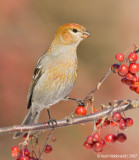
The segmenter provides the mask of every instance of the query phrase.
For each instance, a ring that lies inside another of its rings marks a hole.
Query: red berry
[[[25,141],[28,135],[28,133],[25,133],[23,136],[23,138]],[[29,135],[29,139],[28,140],[32,139],[31,138],[31,135]]]
[[[107,134],[105,137],[106,142],[109,143],[115,143],[116,139],[116,136],[113,134]]]
[[[93,136],[91,135],[89,135],[86,140],[87,143],[89,144],[93,144]]]
[[[12,157],[17,157],[18,156],[19,148],[16,146],[14,146],[11,148],[12,152]]]
[[[103,146],[103,148],[106,144],[104,139],[100,139],[99,141]]]
[[[45,153],[50,153],[52,151],[52,147],[49,145],[47,145],[45,149]]]
[[[132,80],[134,79],[136,75],[134,74],[136,73],[132,73],[128,72],[126,76],[127,79]]]
[[[52,139],[53,142],[56,142],[56,138],[54,136]]]
[[[96,127],[99,123],[100,125],[100,123],[102,120],[103,119],[98,119],[96,122]]]
[[[139,87],[139,81],[135,82],[133,82],[133,83],[135,87]]]
[[[26,156],[20,156],[20,158],[18,159],[17,157],[17,160],[26,160],[30,160],[30,158]]]
[[[132,73],[137,73],[139,70],[139,64],[135,63],[131,63],[129,66],[129,71]]]
[[[123,117],[122,116],[119,112],[114,112],[116,113],[113,113],[112,117],[114,121],[117,121],[115,122],[121,121],[119,120]]]
[[[20,150],[20,153],[21,155],[30,156],[30,151],[26,148],[22,148],[24,149]]]
[[[122,117],[119,123],[119,128],[122,130],[126,129],[126,125],[124,117],[123,119]]]
[[[85,141],[83,145],[87,150],[88,150],[92,149],[93,145],[94,144],[90,144]]]
[[[118,73],[123,76],[124,76],[128,73],[129,69],[128,71],[128,66],[124,64],[120,66],[118,71],[120,71]]]
[[[129,88],[131,89],[129,90],[136,91],[136,89],[137,87],[133,85],[132,84]]]
[[[128,57],[128,58],[130,62],[136,62],[138,58],[138,57],[136,53],[130,53]]]
[[[126,78],[122,78],[121,81],[123,84],[129,85],[129,86],[133,84],[133,81],[129,80]]]
[[[103,124],[103,126],[108,126],[110,123],[111,122],[107,119],[106,119]]]
[[[101,126],[100,124],[102,120],[103,119],[99,119],[96,121],[96,125],[97,129],[98,129],[102,128],[102,124]],[[98,126],[99,126],[99,127],[98,128]]]
[[[118,70],[120,65],[118,64],[113,64],[111,67],[112,72],[114,73],[118,73]]]
[[[116,140],[122,143],[127,139],[126,135],[123,133],[119,133],[116,138]]]
[[[129,127],[133,125],[133,119],[131,118],[126,118],[125,121],[127,127]]]
[[[135,92],[138,93],[139,93],[139,87],[136,87],[136,88]]]
[[[133,82],[139,82],[139,77],[135,76],[133,79]]]
[[[97,132],[93,134],[93,141],[99,141],[100,139],[101,138],[99,133]]]
[[[13,151],[12,151],[11,155],[12,153],[12,157],[17,157],[18,155],[18,153]]]
[[[99,142],[95,142],[93,145],[93,150],[96,152],[102,152],[103,148],[104,145],[98,141]]]
[[[20,159],[22,156],[23,155],[19,155],[16,160],[20,160]]]
[[[110,124],[112,124],[110,125],[114,127],[117,126],[117,123],[113,121],[112,120]]]
[[[85,108],[82,106],[78,106],[75,111],[76,114],[80,116],[82,116],[86,115],[86,111],[87,112]]]
[[[13,146],[11,150],[15,152],[19,152],[19,148],[17,146]]]
[[[122,53],[118,53],[117,55],[116,53],[115,59],[121,62],[124,60],[124,55]]]

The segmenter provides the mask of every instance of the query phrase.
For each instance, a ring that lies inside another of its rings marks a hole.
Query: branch
[[[79,117],[70,118],[57,121],[57,123],[53,126],[48,124],[47,122],[45,123],[30,125],[17,125],[10,127],[8,127],[0,128],[0,134],[10,133],[17,132],[21,132],[36,131],[52,129],[54,126],[55,130],[57,128],[63,127],[76,125],[78,124],[96,121],[97,119],[102,118],[105,116],[109,116],[110,115],[114,112],[121,112],[126,111],[132,109],[139,108],[139,99],[135,100],[126,100],[114,101],[113,104],[109,104],[108,106],[104,106],[103,104],[103,107],[101,111],[91,114],[85,116]]]
[[[85,123],[92,121],[92,122],[97,120],[97,119],[105,117],[103,116],[107,116],[111,115],[114,112],[121,112],[126,111],[130,109],[139,108],[139,101],[138,99],[136,100],[126,100],[114,101],[113,104],[109,104],[108,106],[103,105],[103,106],[99,111],[92,114],[81,117],[74,117],[61,120],[57,121],[57,123],[53,126],[47,122],[45,123],[29,125],[17,125],[10,127],[8,127],[0,128],[0,134],[10,133],[17,132],[24,132],[35,131],[46,130],[50,129],[63,127],[70,126],[78,124]],[[84,104],[88,102],[92,103],[93,101],[93,96],[96,91],[99,90],[99,89],[102,84],[112,71],[111,72],[111,68],[110,67],[106,74],[102,78],[96,86],[89,94],[89,95],[85,97],[82,101],[83,105]],[[132,46],[134,46],[134,50],[137,54],[139,52],[139,48],[135,45]]]

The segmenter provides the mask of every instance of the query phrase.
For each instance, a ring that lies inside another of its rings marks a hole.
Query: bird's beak
[[[85,31],[84,33],[83,31],[82,38],[87,38],[91,37],[91,35],[88,31]]]

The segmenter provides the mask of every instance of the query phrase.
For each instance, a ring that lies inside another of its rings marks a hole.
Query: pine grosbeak
[[[49,118],[50,118],[49,108],[60,101],[66,99],[66,98],[72,89],[77,78],[77,74],[78,64],[76,51],[79,44],[83,39],[90,37],[90,35],[86,29],[82,26],[78,24],[70,23],[69,23],[60,27],[57,31],[55,37],[47,51],[42,55],[38,61],[34,71],[34,74],[30,86],[27,98],[27,108],[30,109],[22,124],[24,125],[31,124],[36,124],[38,121],[39,116],[41,111],[45,108],[48,110]],[[24,133],[19,132],[14,135],[14,139],[21,135]]]

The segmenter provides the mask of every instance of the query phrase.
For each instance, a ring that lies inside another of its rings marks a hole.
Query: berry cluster
[[[17,157],[17,159],[15,160],[30,160],[34,158],[35,157],[30,157],[30,151],[26,148],[24,148],[19,151],[19,150],[18,146],[13,146],[11,150],[12,150],[12,157]]]
[[[115,141],[120,141],[118,142],[123,143],[127,138],[125,134],[123,133],[119,133],[118,131],[118,127],[121,130],[123,130],[133,125],[133,121],[132,118],[126,118],[122,117],[122,115],[118,112],[114,112],[112,116],[112,120],[106,119],[102,124],[102,119],[98,119],[96,123],[95,122],[96,128],[96,129],[92,135],[89,135],[84,143],[84,147],[88,150],[93,149],[94,152],[98,153],[102,152],[104,147],[107,144],[105,143],[110,144],[117,142]],[[110,133],[106,135],[104,139],[103,140],[100,134],[100,130],[105,126],[116,127],[117,135],[114,134],[110,132]]]
[[[103,148],[105,145],[106,144],[104,139],[101,139],[101,137],[99,133],[97,132],[96,131],[93,135],[89,135],[83,145],[84,145],[85,148],[89,150],[92,149],[93,149],[94,152],[99,153],[97,152],[102,152],[103,150]]]
[[[30,156],[30,151],[26,148],[24,148],[19,151],[19,147],[17,146],[13,146],[11,150],[12,150],[12,157],[17,157],[17,159],[15,160],[38,160],[37,156],[36,158],[32,156]],[[50,153],[52,151],[52,147],[49,145],[47,145],[45,149],[45,153]]]
[[[128,85],[131,90],[137,92],[135,93],[139,93],[139,76],[138,78],[137,74],[139,71],[139,63],[135,62],[138,60],[138,56],[137,55],[134,50],[134,52],[132,52],[128,55],[129,56],[125,58],[124,54],[120,53],[116,54],[115,59],[119,61],[121,63],[119,64],[113,64],[111,68],[111,69],[114,73],[118,73],[118,75],[122,77],[121,82],[124,84]]]
[[[36,154],[34,155],[36,156],[33,156],[33,152],[35,153],[36,152],[33,151],[32,150],[32,155],[31,155],[29,150],[27,148],[27,144],[26,147],[25,147],[20,150],[19,151],[19,146],[14,146],[11,148],[12,154],[11,152],[12,156],[13,157],[17,157],[16,160],[38,160],[38,157],[37,159]],[[49,153],[53,150],[52,149],[51,145],[47,145],[45,148],[45,151],[44,152],[48,154]],[[26,141],[27,135],[26,133],[23,137],[24,141],[25,139]],[[57,139],[52,139],[53,142],[57,141],[55,140]],[[29,138],[30,141],[31,137],[31,135]],[[19,145],[22,144],[21,142]]]

